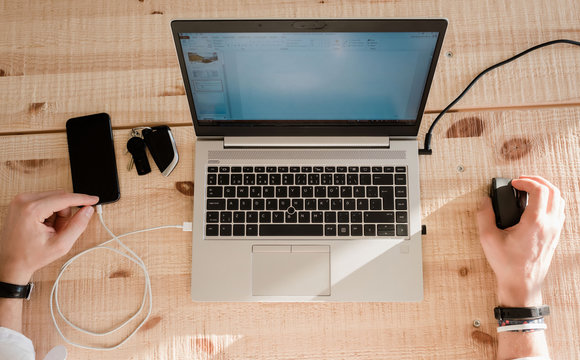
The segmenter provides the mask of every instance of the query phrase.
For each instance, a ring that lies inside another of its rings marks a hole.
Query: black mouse
[[[496,224],[498,228],[503,229],[510,227],[518,223],[527,205],[527,201],[528,197],[526,192],[515,189],[511,184],[511,179],[503,178],[493,178],[490,190],[490,195],[496,219]]]

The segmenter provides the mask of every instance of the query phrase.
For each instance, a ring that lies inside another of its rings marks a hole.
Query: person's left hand
[[[20,194],[15,197],[10,204],[0,237],[0,281],[15,284],[26,285],[34,272],[66,254],[87,226],[95,210],[90,206],[98,203],[98,197],[81,194],[68,193],[59,189],[59,191]],[[73,216],[71,207],[84,206]]]

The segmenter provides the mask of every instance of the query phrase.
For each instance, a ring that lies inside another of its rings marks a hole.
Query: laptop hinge
[[[223,148],[315,148],[389,148],[390,142],[389,137],[295,137],[224,137]]]

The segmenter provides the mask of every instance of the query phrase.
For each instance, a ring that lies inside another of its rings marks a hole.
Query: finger
[[[490,197],[486,197],[480,201],[479,209],[477,215],[477,219],[480,236],[480,239],[482,243],[487,239],[496,237],[501,231],[497,227],[495,220],[495,217]]]
[[[560,207],[559,203],[561,199],[561,193],[559,189],[554,185],[550,182],[544,178],[540,176],[533,176],[523,175],[519,178],[525,178],[533,180],[538,182],[548,187],[550,191],[547,207],[547,212],[558,212]]]
[[[99,200],[98,197],[82,194],[58,192],[36,201],[37,205],[38,216],[42,218],[42,221],[53,214],[70,207],[75,206],[87,206],[96,204]]]
[[[63,256],[70,250],[76,241],[85,230],[95,210],[90,206],[85,206],[74,215],[68,222],[64,228],[60,229],[54,238],[53,238],[55,242],[52,244],[58,256]]]
[[[57,212],[57,216],[63,218],[67,218],[71,216],[72,214],[72,209],[69,207],[66,208]]]
[[[546,212],[549,195],[549,188],[541,183],[529,178],[512,179],[512,184],[514,188],[524,191],[528,193],[528,204],[522,216],[522,219],[531,219],[531,217],[536,217],[540,216]]]

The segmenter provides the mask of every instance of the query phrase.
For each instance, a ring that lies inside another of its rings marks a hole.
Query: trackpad
[[[252,249],[252,292],[254,296],[330,296],[330,246],[301,245],[297,246],[283,245],[254,245]]]

